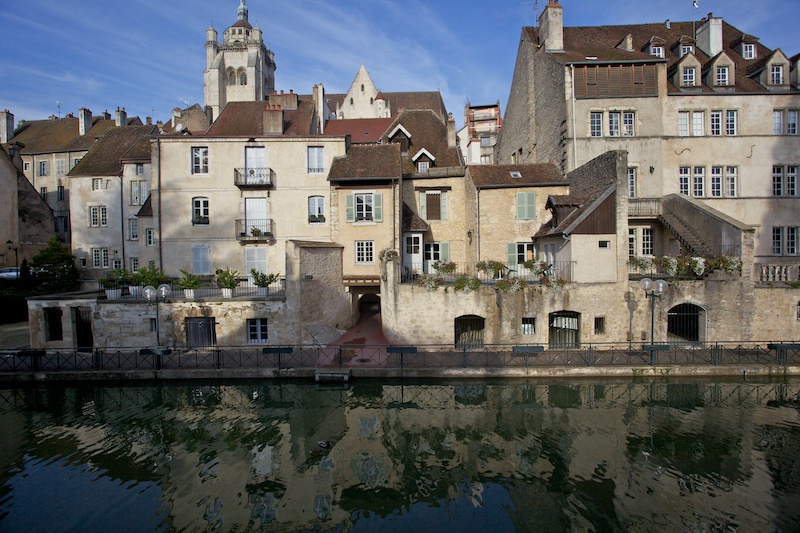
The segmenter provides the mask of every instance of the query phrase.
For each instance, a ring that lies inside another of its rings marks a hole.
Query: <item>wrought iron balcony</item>
[[[236,219],[236,236],[239,241],[248,242],[268,242],[273,240],[273,235],[274,225],[273,220],[269,219]]]
[[[243,189],[247,188],[254,189],[272,187],[274,174],[273,170],[268,167],[249,167],[245,168],[234,168],[234,177],[235,185]]]

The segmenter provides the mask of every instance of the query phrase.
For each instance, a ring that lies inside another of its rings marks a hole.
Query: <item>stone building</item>
[[[464,108],[464,126],[458,132],[459,147],[467,165],[485,165],[494,163],[494,149],[502,122],[502,116],[499,101],[495,104],[483,105],[472,105],[468,102]]]
[[[762,281],[798,280],[797,235],[799,226],[797,181],[800,147],[798,125],[800,94],[796,81],[797,56],[790,59],[780,50],[773,50],[712,14],[699,21],[593,27],[562,27],[562,7],[552,0],[540,16],[538,27],[524,27],[522,33],[506,112],[495,153],[498,163],[556,162],[567,173],[610,149],[629,152],[626,190],[632,219],[630,229],[631,255],[648,258],[662,256],[679,247],[682,253],[700,255],[738,254],[738,250],[715,248],[697,237],[697,229],[664,208],[662,198],[677,194],[755,228],[755,269]]]

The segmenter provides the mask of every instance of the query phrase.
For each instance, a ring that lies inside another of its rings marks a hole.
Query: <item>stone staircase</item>
[[[691,231],[681,220],[674,215],[666,211],[658,215],[659,221],[672,232],[688,253],[694,256],[710,257],[713,255],[711,250],[697,237]]]

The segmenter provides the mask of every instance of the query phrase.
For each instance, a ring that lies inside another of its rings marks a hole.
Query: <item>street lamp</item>
[[[17,268],[16,272],[16,276],[18,279],[20,274],[19,272],[18,249],[18,247],[13,246],[13,241],[9,239],[6,243],[7,247],[9,251],[13,250],[15,254],[15,267]]]
[[[159,301],[168,298],[171,293],[171,287],[167,284],[160,284],[157,289],[149,285],[143,288],[143,293],[148,302],[148,306],[154,299],[156,304],[156,322],[157,346],[161,347],[160,342],[159,311]]]
[[[651,278],[642,278],[640,281],[640,285],[645,292],[647,298],[650,298],[651,302],[651,345],[654,345],[654,317],[655,301],[656,299],[661,300],[662,296],[666,291],[668,287],[668,283],[660,278],[654,282]]]

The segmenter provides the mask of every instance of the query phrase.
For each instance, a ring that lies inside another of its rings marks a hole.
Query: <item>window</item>
[[[732,136],[737,134],[737,110],[726,110],[726,120],[725,133]]]
[[[47,161],[40,161],[38,165],[39,175],[40,176],[45,176],[49,175],[49,162]]]
[[[54,221],[55,223],[55,229],[56,233],[60,233],[61,234],[65,233],[69,231],[69,220],[68,216],[61,215],[63,216],[56,216]]]
[[[236,85],[236,74],[232,69],[228,71],[228,86],[232,86]]]
[[[784,114],[783,110],[773,110],[773,135],[782,135],[783,133]]]
[[[325,222],[324,211],[324,197],[320,196],[312,196],[308,198],[308,223],[321,223]]]
[[[787,122],[786,135],[798,135],[798,110],[788,110],[787,115]]]
[[[361,193],[347,194],[346,199],[346,222],[354,222],[367,221],[382,222],[382,194],[369,192],[371,193]]]
[[[480,139],[480,143],[481,147],[490,147],[491,145],[491,138],[488,136],[481,136]]]
[[[516,192],[516,220],[532,220],[536,218],[536,192]]]
[[[146,246],[154,246],[155,244],[154,229],[150,228],[146,228],[148,229],[145,229],[145,242]]]
[[[135,172],[137,176],[140,176],[144,174],[144,164],[140,163],[137,163],[135,166]]]
[[[247,319],[248,343],[254,344],[255,343],[264,343],[268,342],[268,318],[259,318],[255,319]]]
[[[60,185],[57,188],[57,197],[58,201],[64,201],[65,199],[65,190],[64,186]]]
[[[605,334],[605,317],[594,317],[594,331],[596,335],[601,335]]]
[[[24,171],[29,171],[30,169],[30,162],[24,162]]]
[[[773,85],[783,85],[784,81],[783,76],[783,65],[771,65],[770,72],[770,83]]]
[[[628,189],[627,198],[636,198],[636,181],[637,171],[636,167],[629,167],[627,170],[627,177]]]
[[[773,255],[797,255],[797,238],[799,227],[772,227],[772,236],[773,242],[772,247]]]
[[[196,245],[192,247],[192,273],[199,275],[207,275],[211,274],[210,251],[210,247],[206,245]]]
[[[421,160],[417,162],[417,172],[420,173],[428,173],[429,168],[430,166],[430,162]]]
[[[137,180],[135,181],[131,181],[130,186],[130,205],[143,205],[147,197],[148,193],[148,182],[141,180]]]
[[[722,114],[721,111],[712,111],[710,115],[711,123],[710,122],[711,130],[711,136],[721,136],[721,118]]]
[[[122,260],[118,258],[117,258],[112,261],[112,268],[116,270],[118,270],[122,268]]]
[[[55,163],[56,163],[56,175],[59,176],[63,176],[65,173],[65,160],[63,159],[57,159]]]
[[[419,208],[419,213],[420,217],[426,220],[447,220],[447,191],[437,191],[420,191]]]
[[[136,257],[131,257],[130,260],[130,268],[132,272],[138,272],[139,268],[139,259]]]
[[[191,147],[192,161],[192,174],[208,174],[208,147]]]
[[[307,157],[308,159],[308,173],[320,173],[324,172],[324,162],[323,164],[324,147],[308,147]]]
[[[637,230],[634,228],[629,228],[628,239],[628,246],[629,256],[636,256],[636,244]]]
[[[786,179],[786,196],[797,196],[797,184],[798,166],[787,166]]]
[[[679,193],[689,196],[689,185],[690,167],[680,167],[679,172]]]
[[[47,195],[47,187],[40,187],[40,196],[44,199],[46,199]]]
[[[738,171],[737,167],[733,166],[726,166],[726,195],[729,197],[736,197],[738,193]]]
[[[661,46],[652,46],[651,49],[651,55],[656,56],[654,57],[664,58],[664,48]]]
[[[244,70],[240,70],[238,75],[239,79],[239,84],[242,85],[247,85],[247,75],[245,71]]]
[[[190,348],[208,348],[216,345],[216,334],[215,327],[216,323],[214,317],[204,317],[200,318],[186,318],[185,323],[187,339],[186,345]]]
[[[642,228],[642,255],[647,256],[654,256],[653,239],[653,232],[652,228]]]
[[[787,227],[786,230],[787,236],[786,247],[786,251],[787,255],[797,255],[797,239],[798,227]]]
[[[426,242],[424,245],[424,249],[423,256],[426,263],[432,264],[438,261],[449,262],[449,243],[443,242]]]
[[[634,136],[634,128],[635,114],[632,112],[623,112],[623,136],[627,136],[630,137]]]
[[[686,87],[691,87],[695,86],[695,67],[687,67],[683,69],[682,85]]]
[[[710,188],[711,188],[710,193],[711,197],[722,197],[722,177],[723,171],[722,167],[711,167]]]
[[[729,71],[727,66],[721,66],[716,68],[716,86],[727,86],[729,82],[728,81],[729,77],[727,76]]]
[[[705,195],[705,167],[694,166],[693,185],[693,195],[696,197],[701,197]]]
[[[678,136],[689,136],[689,112],[683,111],[678,113]]]
[[[374,264],[374,241],[355,241],[355,261],[357,265]]]
[[[91,248],[92,260],[92,264],[93,268],[98,269],[104,269],[109,268],[109,252],[107,248]]]
[[[681,45],[681,57],[682,57],[690,53],[693,53],[693,46],[691,45]]]
[[[599,248],[608,249],[610,248],[610,241],[608,240],[602,240],[598,241],[598,246]]]
[[[609,114],[609,136],[615,137],[620,136],[620,112],[613,112]]]
[[[205,197],[196,197],[192,199],[193,205],[193,210],[192,225],[205,225],[209,224],[209,199]]]
[[[603,112],[590,112],[590,133],[591,137],[602,137],[602,130]]]
[[[83,159],[81,158],[75,158],[73,161],[72,168],[73,168]]]
[[[704,136],[704,112],[692,112],[692,132],[693,136]]]
[[[514,243],[509,243],[507,249],[508,256],[507,258],[509,266],[514,265],[523,265],[523,263],[530,260],[534,260],[535,256],[534,247],[534,243],[530,242],[516,242]]]
[[[102,190],[104,188],[103,186],[103,182],[102,178],[93,178],[92,181],[92,191]]]
[[[743,58],[749,60],[756,58],[756,49],[755,44],[743,44]]]
[[[521,324],[521,335],[535,335],[536,331],[536,317],[523,317]]]
[[[61,308],[45,308],[46,335],[47,341],[56,341],[63,340],[62,316],[63,314]]]
[[[107,206],[89,206],[89,227],[107,227]]]
[[[139,236],[139,230],[138,219],[132,218],[128,220],[129,238],[131,240],[138,240]]]
[[[783,196],[783,167],[776,164],[773,168],[773,196]]]
[[[773,242],[772,249],[773,255],[783,255],[783,247],[784,227],[772,227]]]

